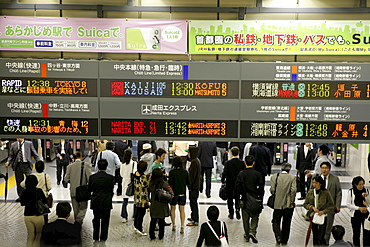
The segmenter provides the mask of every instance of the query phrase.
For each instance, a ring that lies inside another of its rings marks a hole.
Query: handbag
[[[90,192],[88,190],[88,185],[82,185],[82,181],[84,172],[84,162],[82,162],[81,167],[80,185],[81,186],[76,187],[76,200],[77,202],[81,202],[90,200],[91,196]]]
[[[244,207],[249,213],[254,214],[258,214],[262,212],[263,207],[262,203],[264,202],[262,200],[254,197],[249,193],[247,191],[246,196],[246,201],[242,202],[244,203]]]
[[[319,225],[323,225],[325,222],[325,220],[326,214],[319,215],[318,213],[314,213],[312,222],[315,224]],[[316,190],[314,190],[315,206],[316,209],[317,207],[317,199]]]
[[[52,193],[48,193],[48,195],[46,199],[47,201],[47,206],[50,208],[54,207],[53,206],[53,197]],[[46,175],[45,173],[44,178],[45,176],[45,182],[46,190],[49,191],[47,184]]]
[[[172,197],[171,193],[170,193],[162,188],[158,188],[157,190],[156,188],[156,200],[163,203],[171,203],[172,201]]]
[[[228,197],[226,187],[226,183],[223,183],[220,188],[219,193],[219,197],[223,200],[227,200]]]
[[[369,231],[370,229],[370,218],[369,216],[366,220],[365,218],[364,225],[364,229]]]
[[[226,238],[224,229],[224,222],[222,221],[220,222],[221,226],[221,236],[218,236],[211,225],[209,224],[211,223],[207,222],[208,225],[211,230],[217,239],[219,239],[221,244],[220,246],[229,246],[229,245]]]
[[[45,215],[51,212],[50,211],[50,210],[48,206],[41,201],[41,199],[37,199],[39,200],[36,200],[36,216]],[[37,195],[38,191],[36,191],[36,197],[39,198],[40,198],[39,194],[38,193]],[[43,193],[41,189],[39,189],[41,194],[42,193]]]
[[[267,202],[267,206],[273,209],[274,209],[274,205],[276,192],[278,177],[280,173],[278,173],[277,176],[275,184],[275,187],[274,194],[270,195],[270,197],[269,197]]]
[[[130,182],[127,187],[125,195],[126,193],[126,196],[133,196],[134,194],[134,176],[133,172],[134,164],[132,166],[132,171],[130,175]]]

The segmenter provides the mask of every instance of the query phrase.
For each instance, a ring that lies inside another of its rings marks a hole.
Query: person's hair
[[[287,172],[289,172],[291,169],[291,164],[289,163],[283,163],[281,166],[281,170]]]
[[[339,225],[334,225],[336,226],[333,226],[331,231],[334,239],[337,241],[338,240],[342,240],[345,234],[345,228],[343,226]]]
[[[137,170],[139,173],[140,174],[144,174],[144,173],[146,170],[148,166],[148,163],[145,161],[139,161],[137,165]]]
[[[159,168],[155,168],[152,172],[150,180],[150,185],[155,186],[156,188],[164,181],[163,178],[163,171]]]
[[[70,204],[67,202],[59,202],[56,207],[56,215],[61,218],[66,218],[70,213],[72,209]]]
[[[115,146],[115,143],[110,141],[109,140],[106,144],[106,149],[109,150],[114,150]]]
[[[73,159],[83,158],[82,157],[82,156],[81,152],[80,152],[76,151],[78,152],[73,153]]]
[[[314,180],[319,183],[321,184],[321,185],[320,189],[323,190],[325,190],[326,184],[325,186],[325,181],[322,177],[318,175],[318,176],[313,177],[313,181]]]
[[[331,165],[330,162],[323,162],[320,164],[320,168],[324,165],[325,165],[330,169],[331,169]]]
[[[190,158],[192,160],[197,158],[198,154],[198,152],[199,148],[194,146],[190,146],[189,148]]]
[[[180,156],[176,156],[173,158],[172,165],[174,168],[183,168],[183,164],[182,159]]]
[[[127,149],[124,151],[123,158],[123,162],[128,165],[130,163],[132,156],[132,151],[131,149]]]
[[[325,144],[321,144],[319,147],[319,151],[320,149],[323,155],[328,155],[330,150],[329,151],[329,147]]]
[[[26,189],[36,189],[37,183],[38,185],[38,180],[36,176],[34,175],[30,175],[26,177],[26,179],[25,183]]]
[[[108,166],[108,161],[105,159],[100,159],[98,162],[98,169],[101,170],[106,170]]]
[[[365,181],[363,177],[359,176],[355,177],[354,177],[352,181],[353,190],[354,188],[355,190],[355,186],[359,184],[360,181],[363,181],[365,184]]]
[[[255,156],[249,155],[245,157],[245,161],[247,165],[248,166],[252,166],[255,160],[254,157]]]
[[[231,149],[232,156],[238,156],[240,151],[239,147],[235,146],[234,145]]]
[[[159,159],[157,158],[161,156],[165,153],[168,153],[162,148],[158,148],[155,152],[154,155],[155,153],[156,159]]]
[[[211,206],[207,209],[207,216],[210,221],[217,221],[218,218],[220,213],[218,207],[213,205]]]
[[[35,164],[35,168],[38,173],[42,173],[44,171],[45,167],[45,165],[43,161],[37,161]]]

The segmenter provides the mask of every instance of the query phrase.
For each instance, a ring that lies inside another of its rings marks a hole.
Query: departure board
[[[2,126],[0,130],[0,134],[21,136],[24,135],[60,135],[67,136],[65,135],[74,136],[98,136],[98,119],[67,118],[32,118],[2,117],[1,120]]]
[[[102,131],[101,136],[127,136],[150,137],[201,137],[224,138],[238,138],[238,121],[213,121],[177,120],[164,120],[160,119],[156,120],[124,120],[102,119],[101,121]]]
[[[194,80],[181,81],[157,80],[150,80],[146,79],[140,80],[111,80],[101,79],[101,97],[144,97],[167,98],[181,97],[182,98],[201,98],[208,99],[217,98],[238,99],[239,81],[220,81],[216,80],[212,81]]]
[[[296,139],[327,139],[350,140],[370,140],[368,131],[369,123],[365,122],[359,122],[355,123],[351,122],[317,122],[277,121],[241,121],[241,138],[273,138]]]

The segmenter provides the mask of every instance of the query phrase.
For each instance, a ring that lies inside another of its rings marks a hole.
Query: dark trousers
[[[115,172],[115,181],[117,184],[117,195],[122,195],[122,177],[120,175],[120,169],[116,169]]]
[[[191,212],[191,218],[193,222],[199,223],[199,208],[198,203],[199,191],[197,190],[191,190],[193,191],[189,191],[189,196]]]
[[[149,235],[151,239],[155,239],[155,230],[156,224],[158,221],[159,229],[158,238],[161,239],[163,239],[164,234],[165,220],[164,218],[151,218],[149,231]]]
[[[93,209],[93,213],[94,217],[92,221],[93,225],[93,239],[95,240],[99,240],[103,241],[107,240],[108,235],[108,231],[110,218],[110,214],[111,210],[103,210]],[[99,239],[99,235],[100,233],[100,237]]]
[[[146,208],[142,207],[136,207],[135,205],[136,210],[134,223],[134,227],[138,230],[142,232],[143,231],[142,222],[143,224],[143,219],[145,215],[146,211]]]
[[[202,193],[203,189],[204,175],[205,173],[206,179],[206,191],[205,189],[206,196],[210,196],[211,194],[211,184],[212,168],[210,167],[201,167],[201,173],[202,171],[201,177],[202,175],[202,181],[200,186],[200,190]]]
[[[121,212],[121,216],[122,218],[126,218],[126,219],[128,218],[128,214],[127,210],[128,200],[130,198],[123,198],[123,200]]]
[[[15,171],[14,169],[16,181],[17,187],[17,191],[18,197],[20,197],[24,189],[24,188],[21,187],[20,184],[24,179],[24,175],[28,176],[29,175],[30,175],[32,171],[31,168],[31,164],[28,162],[18,162],[15,167]]]
[[[240,205],[239,207],[240,201],[240,194],[235,191],[232,191],[228,190],[227,193],[228,193],[227,204],[228,206],[229,214],[233,215],[234,213],[234,199],[235,201],[235,207],[236,211],[240,211]]]
[[[370,246],[370,231],[368,231],[363,228],[364,222],[367,218],[369,214],[367,213],[362,213],[358,210],[356,210],[354,216],[355,217],[351,217],[351,223],[353,231],[353,243],[355,247],[360,246],[360,238],[361,228],[363,231],[363,246]]]
[[[272,223],[272,225],[276,240],[280,237],[282,245],[283,244],[287,244],[288,240],[289,240],[291,223],[294,208],[287,208],[285,209],[274,209]],[[281,225],[281,221],[282,219],[282,223]]]
[[[66,173],[67,167],[69,164],[69,162],[65,160],[65,158],[64,157],[61,161],[58,156],[56,159],[57,170],[56,172],[57,178],[57,182],[59,182],[64,181],[64,177]],[[62,170],[63,172],[63,178],[62,175]]]
[[[313,240],[313,245],[316,246],[325,246],[326,244],[325,238],[325,234],[327,222],[327,220],[325,216],[325,220],[323,225],[314,224],[313,222],[312,226]]]
[[[300,190],[301,194],[301,197],[305,198],[306,196],[306,190],[307,192],[306,188],[305,173],[303,172],[299,172],[299,187],[301,191]]]

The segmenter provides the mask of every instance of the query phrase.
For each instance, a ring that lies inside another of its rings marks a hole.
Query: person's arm
[[[202,247],[203,242],[205,238],[204,233],[204,228],[205,224],[206,223],[202,224],[199,235],[198,240],[196,246],[198,247]]]
[[[275,194],[275,186],[277,178],[277,176],[273,175],[270,180],[270,192],[272,195]]]
[[[26,188],[25,183],[25,178],[20,184],[20,185],[22,188]]]
[[[311,190],[309,190],[306,196],[305,200],[303,204],[303,207],[308,210],[313,210],[314,205],[311,202],[313,194],[313,191]]]
[[[296,194],[297,192],[297,187],[296,180],[295,176],[292,180],[291,189],[290,187],[290,192],[291,202],[294,203],[295,201]]]
[[[264,178],[261,173],[258,173],[258,187],[257,191],[259,196],[260,196],[260,199],[263,199],[264,193]]]
[[[301,164],[300,157],[300,147],[297,148],[297,152],[296,167],[296,171],[299,172],[301,171],[299,170],[300,168],[300,162]]]
[[[117,154],[115,153],[111,153],[114,154],[114,160],[116,167],[116,169],[120,168],[122,164]]]
[[[15,155],[15,145],[12,145],[15,143],[13,143],[10,148],[10,149],[7,161],[5,164],[5,166],[8,166],[8,164],[11,164],[13,160],[13,158]]]
[[[40,158],[32,142],[30,142],[30,148],[31,154],[36,160],[37,161],[41,160],[40,159]]]
[[[335,207],[333,199],[329,191],[325,191],[327,192],[326,195],[327,193],[327,197],[326,201],[327,199],[326,205],[327,205],[325,209],[321,210],[323,213],[327,214],[329,212],[333,212]]]
[[[172,169],[169,173],[169,177],[168,184],[171,186],[173,186],[174,182],[174,178],[173,171]]]
[[[335,200],[334,204],[335,202],[336,212],[340,212],[340,209],[342,197],[342,191],[339,179],[340,178],[336,177],[336,202]]]
[[[359,207],[354,204],[354,200],[353,200],[354,198],[353,189],[349,189],[347,195],[347,208],[351,210],[359,210]]]
[[[70,172],[71,168],[70,167],[72,166],[68,165],[67,168],[67,169],[66,173],[64,177],[64,181],[67,183],[70,182]]]
[[[225,183],[225,180],[227,180],[228,170],[228,166],[229,168],[228,162],[226,162],[224,168],[224,170],[222,174],[221,181],[223,183]]]
[[[50,177],[47,173],[46,175],[46,179],[48,191],[50,191],[52,188],[51,179],[50,181]]]

